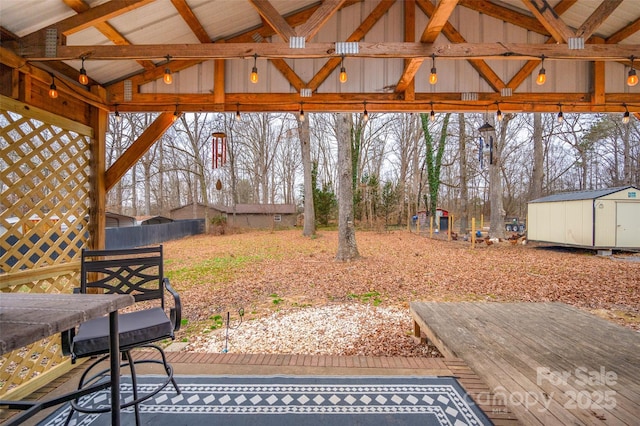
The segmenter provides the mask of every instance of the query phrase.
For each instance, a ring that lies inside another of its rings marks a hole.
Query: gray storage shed
[[[640,190],[632,185],[605,189],[570,192],[557,194],[534,200],[528,203],[527,236],[528,240],[571,246],[599,249],[640,249]]]

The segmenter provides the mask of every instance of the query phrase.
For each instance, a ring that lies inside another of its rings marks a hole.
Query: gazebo
[[[0,237],[0,292],[67,292],[78,283],[79,252],[82,247],[103,248],[105,241],[105,194],[171,125],[178,115],[188,112],[211,111],[236,114],[251,112],[441,112],[445,111],[496,112],[584,112],[629,113],[640,119],[640,91],[636,69],[640,62],[640,8],[634,0],[529,0],[502,2],[491,0],[239,0],[229,1],[163,0],[60,0],[32,2],[0,0],[0,74],[0,182],[1,188],[0,227],[7,230]],[[58,343],[54,337],[6,355],[0,373],[0,396],[19,397],[69,369],[70,363],[56,350]],[[114,164],[106,168],[105,145],[108,116],[125,112],[160,112],[159,116]]]

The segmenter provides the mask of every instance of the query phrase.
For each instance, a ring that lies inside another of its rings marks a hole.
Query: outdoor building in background
[[[106,219],[106,228],[117,227],[125,227],[136,226],[136,220],[134,217],[106,211],[105,215]]]
[[[640,190],[632,185],[605,189],[570,192],[552,195],[534,200],[528,203],[527,234],[528,240],[562,245],[598,249],[619,249],[624,250],[640,248]]]
[[[221,216],[225,219],[227,225],[234,227],[262,229],[268,229],[282,227],[296,227],[298,210],[294,204],[237,204],[235,207],[231,206],[207,206],[199,203],[197,204],[191,204],[176,208],[170,211],[171,218],[175,220],[186,219],[203,219],[208,208],[208,216],[210,220]]]

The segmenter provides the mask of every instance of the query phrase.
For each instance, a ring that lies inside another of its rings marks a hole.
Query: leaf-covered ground
[[[573,305],[636,330],[640,330],[640,261],[638,254],[617,253],[612,257],[599,257],[592,251],[533,245],[513,245],[507,242],[487,246],[481,243],[473,250],[468,242],[437,240],[405,231],[377,232],[357,231],[356,238],[361,258],[356,261],[341,263],[334,260],[337,248],[337,231],[321,231],[313,238],[303,237],[300,230],[274,231],[259,231],[217,236],[203,235],[165,243],[165,272],[182,297],[184,326],[178,339],[191,340],[221,326],[220,317],[244,307],[246,320],[268,317],[275,312],[339,304],[358,304],[405,309],[409,318],[408,304],[412,301],[475,301],[498,302],[518,301],[529,302],[558,301]]]

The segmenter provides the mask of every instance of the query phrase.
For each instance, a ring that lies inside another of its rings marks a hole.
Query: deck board
[[[498,397],[503,392],[506,404],[524,424],[614,424],[629,425],[636,424],[640,415],[640,334],[564,304],[558,303],[446,303],[412,302],[411,312],[418,329],[432,341],[445,356],[462,358]],[[585,379],[599,379],[602,372],[606,375],[600,382],[587,383]]]

